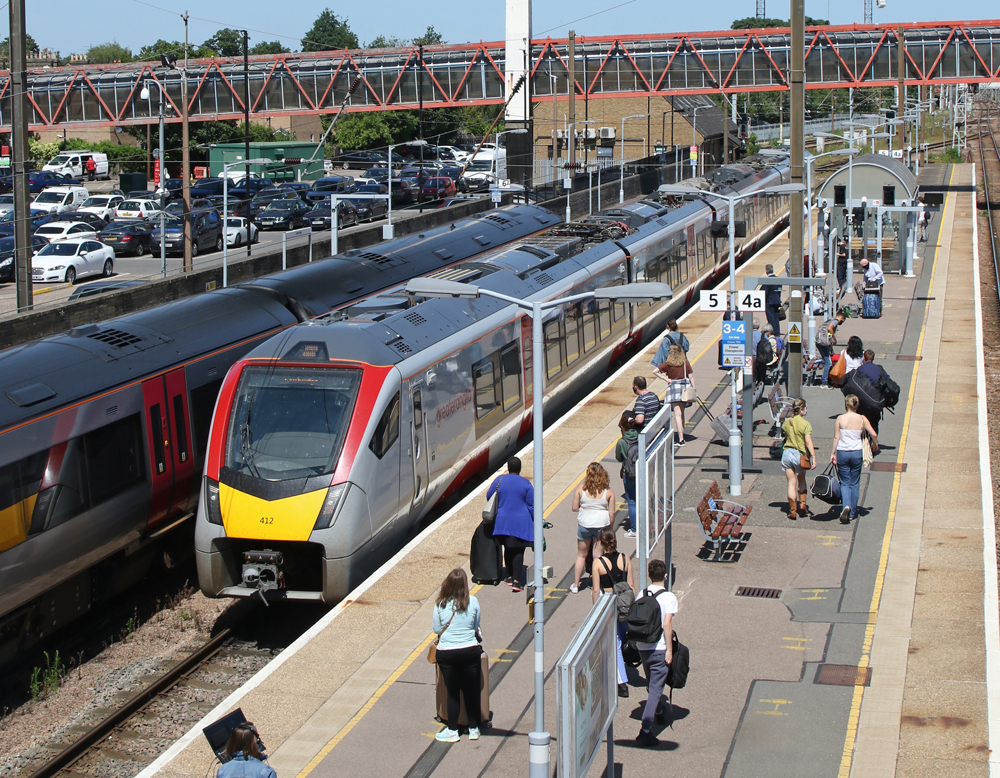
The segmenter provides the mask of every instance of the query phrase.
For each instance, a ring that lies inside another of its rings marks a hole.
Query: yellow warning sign
[[[787,339],[789,343],[802,343],[800,325],[796,323],[792,323],[789,328],[788,333],[788,337]]]

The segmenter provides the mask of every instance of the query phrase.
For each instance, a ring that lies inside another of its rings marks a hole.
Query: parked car
[[[45,211],[40,211],[33,208],[30,210],[31,232],[34,233],[37,228],[52,221],[52,216]],[[14,231],[14,211],[9,211],[0,218],[0,236],[5,235],[13,235]]]
[[[109,281],[100,281],[77,287],[72,291],[68,299],[70,301],[93,296],[116,290],[144,285],[145,281],[133,279],[114,279]]]
[[[371,221],[385,217],[388,209],[387,199],[375,199],[360,198],[347,200],[356,208],[357,221]],[[358,187],[357,193],[369,195],[387,193],[387,186],[379,184],[367,184]]]
[[[299,198],[293,193],[286,191],[279,190],[275,188],[266,190],[259,193],[251,200],[245,203],[249,210],[249,217],[253,220],[257,221],[260,215],[267,207],[272,202],[279,200],[298,200]],[[246,213],[240,211],[240,215],[246,216]],[[235,213],[231,208],[230,213]]]
[[[90,275],[103,275],[109,278],[113,273],[114,252],[111,248],[99,242],[95,236],[69,239],[49,244],[40,250],[32,259],[32,282],[63,281],[72,286],[78,278]]]
[[[101,218],[107,220],[114,219],[114,210],[120,203],[124,201],[124,197],[120,195],[106,195],[102,194],[89,197],[78,210],[79,213],[92,213]],[[0,202],[2,202],[2,197],[0,197]]]
[[[273,229],[288,230],[306,226],[306,214],[309,210],[309,206],[297,198],[293,199],[281,199],[273,200],[260,214],[258,220],[261,229]]]
[[[189,193],[192,198],[206,198],[217,195],[222,196],[225,183],[223,178],[219,177],[207,177],[197,181],[190,186]],[[230,180],[230,189],[235,185]]]
[[[132,190],[122,196],[126,199],[139,200],[151,200],[159,203],[160,199],[159,195],[157,192],[150,190]]]
[[[13,194],[2,194],[0,197],[0,215],[1,215],[13,210],[14,206],[14,198]]]
[[[273,181],[267,178],[257,178],[251,177],[249,181],[245,178],[241,179],[235,187],[230,186],[228,190],[228,196],[244,199],[251,198],[255,196],[263,190],[275,188]]]
[[[228,246],[233,247],[239,247],[247,242],[247,226],[248,222],[245,218],[233,217],[226,217],[226,237]],[[249,222],[250,240],[254,243],[259,242],[259,232],[257,227],[252,221]]]
[[[380,152],[356,150],[358,151],[345,151],[333,158],[334,165],[346,170],[352,168],[363,169],[379,163],[385,163],[386,159],[386,155]]]
[[[50,171],[37,171],[29,174],[29,193],[41,193],[45,188],[54,187],[82,186],[82,182],[64,174]]]
[[[113,222],[100,231],[98,236],[100,241],[112,247],[116,256],[123,255],[141,256],[152,248],[152,233],[158,224],[151,221],[128,220]]]
[[[191,198],[191,212],[207,208],[214,208],[213,203],[206,198]],[[182,214],[184,209],[184,205],[182,200],[176,200],[165,206],[164,211],[169,214]]]
[[[191,214],[191,253],[193,257],[198,255],[201,251],[222,250],[224,237],[221,217],[215,210],[208,210]],[[165,221],[165,234],[164,243],[167,254],[179,254],[184,252],[183,217],[173,215]],[[154,227],[151,237],[151,248],[154,253],[159,253],[161,238],[159,224],[154,223]]]
[[[459,192],[465,192],[469,190],[461,175],[462,171],[462,166],[447,166],[442,168],[438,171],[437,175],[441,176],[445,176],[452,179]]]
[[[443,176],[438,176],[427,179],[424,183],[422,191],[424,200],[454,196],[458,192],[454,182],[451,178]]]
[[[331,210],[329,200],[325,202],[319,201],[307,214],[307,222],[314,231],[331,229]],[[338,202],[338,229],[354,225],[358,223],[357,211],[354,205],[345,200]]]
[[[304,181],[297,181],[293,182],[285,182],[278,185],[277,190],[284,192],[294,192],[297,197],[303,198],[305,192],[311,188],[311,184]]]
[[[160,210],[159,204],[153,200],[138,200],[128,199],[116,206],[114,215],[116,219],[132,218],[144,219],[158,214]]]
[[[53,221],[39,227],[35,233],[47,239],[50,243],[72,238],[80,238],[85,236],[97,239],[97,232],[92,225],[84,223]]]
[[[353,191],[356,185],[352,178],[343,176],[335,176],[318,179],[314,182],[310,190],[304,193],[305,198],[311,205],[324,199],[328,200],[331,194],[344,193]]]
[[[13,235],[12,236],[0,237],[0,282],[13,282],[15,279],[15,266],[14,262],[15,244]],[[37,235],[31,237],[32,254],[35,254],[49,243],[46,239]]]
[[[54,222],[81,222],[92,226],[98,232],[106,226],[108,221],[90,212],[73,211],[60,214],[54,217]]]

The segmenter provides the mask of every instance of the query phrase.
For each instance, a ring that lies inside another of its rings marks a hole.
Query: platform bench
[[[698,505],[697,510],[701,531],[705,540],[713,546],[716,553],[713,561],[722,561],[724,549],[734,542],[741,542],[742,529],[752,510],[752,506],[747,506],[723,499],[718,483],[713,481]]]

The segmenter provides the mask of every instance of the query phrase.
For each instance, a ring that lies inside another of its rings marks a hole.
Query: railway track
[[[998,239],[993,213],[994,203],[997,199],[992,188],[997,186],[997,176],[1000,176],[1000,150],[991,123],[994,112],[1000,113],[992,103],[983,101],[979,112],[977,124],[979,152],[980,156],[985,215],[988,227],[989,241],[998,300],[1000,303],[1000,264],[998,264]],[[987,153],[992,148],[992,154]],[[984,117],[986,126],[984,131]]]

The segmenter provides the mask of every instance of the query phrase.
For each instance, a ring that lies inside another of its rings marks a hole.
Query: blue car
[[[29,174],[29,191],[32,193],[39,193],[48,187],[57,186],[82,186],[83,183],[66,175],[50,171],[37,171]]]
[[[47,210],[31,209],[30,214],[32,234],[39,227],[54,220]],[[14,234],[14,211],[9,211],[0,218],[0,236],[10,236]]]

